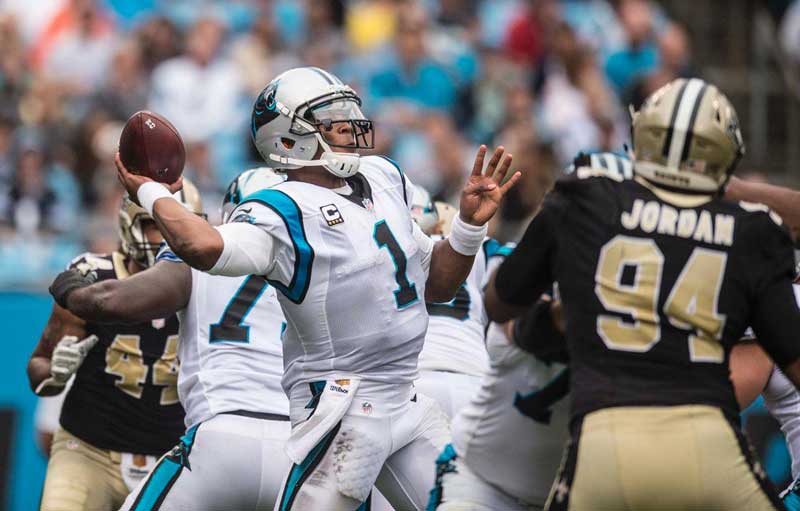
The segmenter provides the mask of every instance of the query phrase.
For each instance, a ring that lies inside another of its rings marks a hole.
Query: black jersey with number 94
[[[792,242],[778,217],[762,206],[694,195],[669,193],[637,180],[625,180],[585,167],[558,182],[518,246],[499,271],[495,282],[498,295],[507,303],[521,305],[532,303],[549,283],[557,281],[566,316],[566,336],[571,359],[574,414],[581,415],[600,408],[618,406],[701,404],[717,406],[730,415],[739,413],[729,376],[728,361],[730,349],[750,324],[765,349],[780,366],[800,357],[800,346],[795,337],[800,328],[800,313],[791,290],[794,262]]]

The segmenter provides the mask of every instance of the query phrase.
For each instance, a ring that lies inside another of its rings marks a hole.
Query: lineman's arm
[[[51,314],[43,331],[39,341],[29,359],[27,367],[27,373],[31,389],[35,392],[42,382],[51,377],[51,358],[55,347],[63,337],[71,335],[80,338],[86,337],[85,322],[58,305],[54,304]],[[49,396],[58,394],[63,390],[63,386],[46,386],[37,394],[41,396]]]
[[[725,198],[732,200],[740,200],[764,204],[777,213],[790,229],[792,236],[796,241],[800,236],[800,191],[770,184],[750,182],[732,176],[725,190]]]
[[[539,212],[529,225],[522,239],[515,249],[492,275],[484,293],[485,306],[490,319],[496,322],[502,323],[521,315],[554,283],[552,266],[557,252],[557,235],[562,209],[561,200],[555,192],[551,192]]]
[[[159,261],[152,267],[122,280],[110,279],[71,290],[64,296],[59,290],[59,279],[69,278],[69,273],[78,270],[68,270],[58,276],[51,287],[51,291],[57,301],[64,304],[69,311],[83,319],[103,323],[138,323],[169,316],[187,306],[191,293],[192,280],[190,267],[186,264],[167,261]]]
[[[730,368],[730,377],[740,409],[743,410],[751,404],[765,389],[773,370],[773,362],[760,346],[755,341],[739,341],[732,349],[729,362]]]
[[[794,249],[787,233],[772,224],[765,227],[759,226],[758,231],[757,249],[768,256],[762,260],[761,272],[755,275],[757,285],[753,302],[753,310],[750,322],[755,338],[774,362],[794,385],[800,389],[800,344],[796,338],[800,329],[800,313],[794,292],[792,282],[794,275]]]

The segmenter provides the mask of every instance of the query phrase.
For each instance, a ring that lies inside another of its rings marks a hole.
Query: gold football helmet
[[[148,221],[153,221],[145,209],[134,203],[126,194],[123,199],[119,212],[119,221],[118,228],[121,245],[121,251],[140,265],[145,268],[153,266],[160,244],[149,242],[144,233],[143,222]],[[184,178],[182,189],[174,194],[175,198],[188,209],[196,214],[204,216],[200,194],[196,188],[188,179]]]
[[[717,87],[702,80],[681,78],[673,81],[658,90],[648,97],[638,112],[632,112],[632,138],[635,172],[655,184],[699,193],[715,193],[724,186],[744,152],[744,145],[736,112],[729,100]]]

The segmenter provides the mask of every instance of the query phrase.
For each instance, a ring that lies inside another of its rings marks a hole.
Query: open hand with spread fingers
[[[115,163],[117,170],[117,175],[120,182],[127,191],[131,200],[138,204],[137,192],[140,186],[147,182],[154,182],[154,180],[146,176],[131,173],[124,165],[121,159],[119,152],[117,152],[115,158]],[[175,182],[170,184],[161,183],[172,195],[183,188],[183,179],[181,175]]]
[[[497,146],[484,172],[483,165],[487,149],[485,145],[481,145],[477,152],[471,174],[461,194],[460,203],[460,219],[466,223],[477,226],[484,225],[493,217],[505,195],[516,183],[521,178],[521,173],[516,171],[505,183],[501,184],[511,165],[512,154],[505,154],[504,146]]]

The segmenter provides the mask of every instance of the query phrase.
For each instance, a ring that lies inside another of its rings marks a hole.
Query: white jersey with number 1
[[[428,322],[424,301],[426,272],[422,260],[430,255],[430,246],[420,247],[407,201],[412,189],[402,173],[390,160],[375,155],[361,158],[360,172],[348,180],[350,194],[298,181],[287,181],[245,197],[232,214],[229,224],[240,222],[253,224],[267,233],[265,240],[272,256],[263,271],[269,283],[280,291],[278,297],[288,322],[284,338],[285,371],[283,385],[288,394],[299,385],[327,379],[355,377],[377,383],[410,383],[416,376],[417,360]],[[238,233],[224,243],[241,247],[249,243],[245,236]],[[223,237],[235,232],[235,225],[220,227]]]

